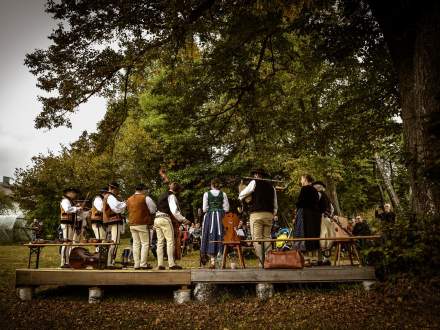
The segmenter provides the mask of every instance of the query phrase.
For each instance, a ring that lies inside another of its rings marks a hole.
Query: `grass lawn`
[[[276,286],[276,296],[265,303],[256,300],[253,286],[227,286],[219,288],[216,302],[211,304],[202,304],[194,302],[183,305],[175,305],[172,299],[173,288],[129,287],[113,287],[105,289],[105,297],[100,305],[88,305],[88,292],[86,287],[72,287],[38,288],[35,299],[30,302],[22,302],[15,296],[15,269],[27,267],[28,249],[17,245],[5,245],[0,247],[0,329],[30,329],[73,328],[139,328],[178,329],[182,328],[217,329],[255,328],[260,329],[307,329],[311,328],[326,329],[332,328],[341,329],[403,329],[440,328],[440,302],[438,294],[434,292],[421,294],[391,293],[384,294],[381,290],[366,292],[360,286],[352,285]],[[40,261],[40,267],[57,267],[59,263],[58,248],[45,248]],[[194,252],[178,263],[185,267],[198,267],[198,252]],[[255,264],[255,260],[246,260],[249,265]],[[121,246],[128,245],[127,238]],[[157,265],[151,258],[150,263]]]

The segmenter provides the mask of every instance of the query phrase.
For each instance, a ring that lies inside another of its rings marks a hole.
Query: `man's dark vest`
[[[273,187],[271,183],[265,181],[259,180],[255,180],[256,184],[254,192],[252,194],[252,199],[250,207],[250,212],[268,212],[273,213],[274,209],[274,196],[275,192]]]
[[[168,214],[168,215],[172,216],[168,201],[168,197],[174,193],[170,191],[168,191],[164,193],[159,197],[157,205],[157,210],[160,212]]]

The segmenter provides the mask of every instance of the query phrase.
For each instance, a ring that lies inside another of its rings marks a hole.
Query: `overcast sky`
[[[72,117],[72,129],[60,128],[49,130],[35,130],[34,125],[34,119],[40,111],[42,106],[37,100],[38,90],[36,86],[36,78],[30,74],[24,64],[25,54],[37,48],[46,48],[49,44],[48,36],[54,24],[50,17],[44,13],[44,6],[45,0],[0,0],[0,158],[0,181],[2,176],[13,176],[15,168],[22,168],[31,164],[31,157],[40,153],[46,153],[50,150],[57,152],[60,148],[60,144],[67,144],[74,141],[84,130],[91,131],[95,130],[97,122],[102,119],[105,113],[105,100],[98,98],[93,99],[80,107],[80,111]]]

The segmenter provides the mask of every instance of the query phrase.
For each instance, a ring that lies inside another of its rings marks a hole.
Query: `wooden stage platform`
[[[256,268],[238,269],[220,269],[216,270],[202,269],[167,270],[162,271],[152,270],[135,270],[131,269],[115,270],[83,270],[46,268],[32,269],[16,269],[16,283],[17,293],[20,299],[25,301],[32,300],[36,288],[42,286],[83,286],[89,288],[89,303],[95,303],[101,301],[105,287],[116,286],[164,286],[179,287],[180,289],[174,292],[174,298],[177,303],[189,302],[193,298],[200,301],[208,301],[209,297],[214,295],[216,284],[256,284],[256,293],[258,298],[264,300],[273,296],[275,283],[315,283],[332,282],[337,283],[362,282],[367,289],[375,280],[375,272],[373,267],[345,266],[324,266],[320,267],[309,267],[299,270],[274,269],[268,270]]]
[[[16,287],[57,286],[117,286],[121,285],[178,286],[188,286],[198,283],[227,284],[264,283],[300,283],[323,282],[352,282],[375,281],[374,267],[342,266],[338,267],[330,266],[309,267],[299,270],[286,270],[282,269],[272,270],[256,269],[258,268],[217,270],[201,269],[167,270],[163,271],[149,270],[83,270],[42,268],[36,269],[16,269]]]

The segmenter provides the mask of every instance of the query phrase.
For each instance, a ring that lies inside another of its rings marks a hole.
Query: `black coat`
[[[315,237],[320,237],[321,217],[322,213],[320,212],[319,201],[319,195],[317,190],[313,186],[310,185],[302,187],[296,204],[297,208],[303,208],[303,214],[304,237],[308,238]],[[306,241],[305,246],[307,251],[311,251],[319,249],[319,241]]]
[[[379,219],[385,223],[391,224],[395,222],[395,218],[396,216],[394,212],[385,212],[379,213],[376,209],[375,213],[375,217]]]

